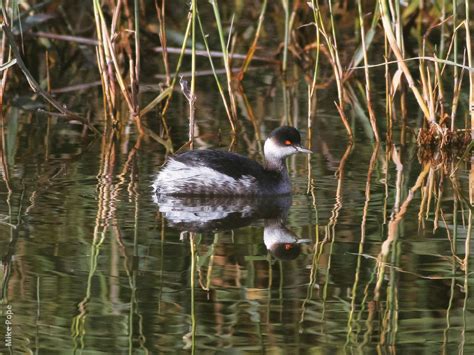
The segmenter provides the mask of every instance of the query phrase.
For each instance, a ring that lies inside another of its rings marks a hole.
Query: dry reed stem
[[[3,106],[3,101],[4,95],[6,88],[8,74],[9,70],[8,69],[16,64],[17,64],[17,60],[15,58],[11,59],[9,59],[7,63],[4,63],[4,59],[3,55],[2,55],[0,68],[0,72],[3,72],[1,81],[0,86],[0,110],[2,110]],[[6,40],[6,36],[3,36],[1,45],[3,49],[2,50],[2,54],[5,52]],[[9,57],[11,56],[10,49],[9,51]]]
[[[0,113],[1,123],[0,127],[1,137],[1,151],[0,162],[2,167],[1,172],[4,182],[8,192],[7,203],[10,210],[10,199],[12,195],[13,191],[11,187],[10,178],[10,173],[8,164],[8,160],[7,151],[8,151],[6,142],[7,138],[6,126],[7,126],[5,117],[2,110],[0,108]]]
[[[404,74],[410,88],[415,96],[415,97],[420,108],[422,109],[424,116],[428,123],[435,125],[440,130],[438,125],[436,124],[435,117],[432,117],[428,108],[423,100],[422,96],[419,91],[415,84],[414,80],[409,70],[404,61],[403,55],[397,43],[397,41],[393,32],[388,14],[386,0],[379,0],[380,4],[379,10],[380,8],[382,22],[385,34],[392,50],[396,57],[400,67]]]
[[[397,64],[401,62],[405,62],[416,61],[421,60],[434,62],[459,68],[466,70],[470,72],[474,72],[474,67],[471,67],[451,61],[429,56],[414,56],[416,57],[404,58],[397,60],[387,61],[382,63],[372,64],[368,65],[368,68],[374,68],[383,66],[391,64]],[[356,69],[364,69],[366,66],[356,66],[354,67],[350,67],[349,70]]]
[[[55,40],[64,41],[71,43],[76,43],[85,45],[96,46],[100,44],[99,40],[78,36],[68,35],[64,35],[48,32],[40,31],[36,31],[38,32],[32,32],[28,34],[31,36],[42,38],[46,38]]]
[[[86,125],[92,130],[97,133],[97,130],[92,126],[87,123],[84,118],[66,108],[44,90],[32,75],[28,69],[23,61],[18,48],[16,44],[12,33],[8,25],[4,22],[1,27],[3,31],[7,37],[10,47],[17,62],[17,64],[20,68],[28,82],[33,92],[37,93],[66,117],[73,120],[77,120]]]
[[[332,7],[332,0],[328,1],[329,8],[331,27],[332,34],[330,44],[330,46],[328,41],[328,43],[331,55],[333,59],[337,71],[335,72],[336,76],[336,82],[338,86],[338,90],[339,104],[341,110],[343,109],[344,99],[344,95],[345,93],[343,83],[343,71],[340,59],[338,48],[334,18]],[[352,130],[349,133],[351,140],[352,138]],[[320,18],[321,22],[322,20],[321,16]]]
[[[188,16],[188,20],[185,33],[183,39],[180,55],[176,66],[175,73],[171,82],[169,93],[161,114],[162,118],[162,122],[165,130],[165,134],[169,137],[169,131],[166,123],[165,116],[171,100],[173,92],[179,73],[188,38],[191,31],[192,19],[191,13],[189,11]],[[157,102],[159,97],[164,93],[161,93],[158,97],[153,100],[150,104],[145,107],[150,110],[157,104],[153,105],[151,104]]]
[[[438,99],[436,102],[439,108],[440,120],[440,124],[442,124],[442,122],[445,118],[445,111],[444,107],[445,103],[444,86],[442,79],[442,74],[440,70],[439,66],[437,62],[434,63],[435,73],[435,85],[438,89],[437,93],[438,95]]]
[[[102,36],[101,45],[104,49],[107,56],[111,59],[113,66],[114,71],[114,75],[119,85],[122,95],[125,99],[131,113],[135,115],[139,113],[133,103],[132,97],[128,91],[119,66],[118,61],[115,54],[114,47],[110,38],[109,32],[106,27],[106,23],[103,12],[98,0],[94,0],[94,10],[97,14],[96,20],[100,21],[97,25],[97,30],[101,32]]]
[[[166,0],[161,0],[161,8],[158,4],[158,0],[155,0],[155,7],[157,15],[159,26],[159,37],[161,45],[163,61],[165,69],[166,79],[166,85],[169,86],[171,82],[170,70],[169,65],[168,55],[167,42],[166,31],[165,16],[165,12]]]
[[[139,116],[139,88],[141,69],[141,47],[140,40],[139,5],[139,0],[134,0],[134,27],[135,61],[134,76],[133,74],[134,81],[131,81],[132,91],[132,96],[134,100],[135,109],[135,113]],[[140,118],[135,117],[140,121]]]
[[[456,85],[453,89],[453,94],[452,105],[450,119],[451,117],[451,126],[450,128],[453,133],[455,129],[455,121],[457,109],[459,102],[463,79],[464,69],[459,76],[460,77],[456,76],[454,80],[454,85]]]
[[[263,22],[265,15],[267,4],[267,0],[263,0],[263,5],[262,3],[261,11],[259,16],[258,23],[253,42],[250,46],[241,68],[239,73],[237,77],[239,81],[242,81],[245,74],[254,56],[257,46],[261,31]],[[233,54],[233,59],[235,56]]]
[[[369,118],[372,129],[376,142],[380,142],[380,139],[377,127],[375,114],[373,109],[371,97],[371,85],[369,72],[367,67],[368,63],[367,51],[365,41],[365,33],[361,0],[356,1],[358,4],[359,20],[361,35],[362,47],[364,64],[365,68],[364,70],[366,82],[365,87],[366,91],[367,109],[368,107]]]
[[[314,22],[316,29],[316,35],[315,60],[311,85],[308,85],[307,90],[308,103],[307,112],[307,131],[308,149],[312,149],[312,142],[313,130],[312,128],[314,116],[317,110],[317,95],[316,86],[318,77],[319,67],[320,45],[320,33],[318,27],[318,22],[320,14],[315,4],[315,0],[312,0],[308,5],[312,9]],[[308,174],[307,179],[307,189],[306,193],[312,195],[314,208],[317,213],[316,202],[316,194],[313,182],[311,163],[311,157],[307,156],[307,170]]]
[[[8,48],[8,60],[6,56],[7,44],[7,38],[4,32],[2,37],[1,46],[0,64],[5,67],[5,61],[11,62],[11,50],[12,49]],[[4,119],[3,114],[3,101],[6,88],[7,78],[9,72],[6,67],[3,71],[2,76],[0,87],[0,114],[2,114],[2,120]],[[7,24],[9,24],[9,20],[5,9],[10,6],[10,1],[6,0],[5,4],[2,3],[2,7],[3,21]],[[15,64],[17,59],[12,59],[15,60]]]
[[[210,53],[211,57],[224,58],[225,54],[221,51],[217,51],[215,50],[211,51],[203,50],[195,50],[196,56],[201,56],[208,57]],[[253,61],[257,61],[274,64],[279,64],[280,61],[270,56],[266,57],[267,56],[259,56],[253,55],[252,58]],[[245,60],[248,54],[236,53],[232,52],[232,61],[239,60]],[[182,50],[181,48],[171,47],[167,47],[167,54],[181,54]],[[164,50],[160,47],[155,47],[150,50],[160,53]],[[184,52],[185,55],[189,55],[192,53],[191,49],[185,49]]]
[[[98,39],[98,44],[96,48],[97,54],[97,60],[99,71],[101,77],[102,83],[109,107],[108,113],[109,111],[112,116],[116,103],[116,97],[115,82],[110,77],[113,73],[110,67],[111,63],[110,54],[107,47],[102,45],[104,41],[101,22],[100,18],[99,13],[96,8],[96,1],[94,0],[94,16],[96,27],[96,32]]]
[[[151,111],[155,106],[166,98],[170,96],[173,90],[173,87],[168,87],[150,102],[147,106],[140,110],[140,115],[142,116]]]
[[[330,56],[330,62],[335,76],[338,92],[338,103],[336,106],[344,126],[351,141],[353,140],[353,134],[343,109],[344,103],[343,70],[339,58],[339,54],[337,46],[337,42],[335,36],[334,20],[333,19],[331,1],[330,2],[330,13],[332,28],[332,38],[327,32],[322,17],[318,15],[319,23],[315,23],[315,25],[325,39]],[[313,11],[320,13],[319,3],[316,1],[309,4]]]
[[[350,140],[351,142],[353,139],[353,135],[352,130],[350,126],[349,122],[346,116],[341,103],[334,102],[335,105],[338,111],[344,126],[346,130]]]
[[[185,96],[188,102],[189,106],[189,115],[188,138],[188,142],[190,146],[190,149],[193,149],[194,133],[194,128],[195,120],[194,122],[195,102],[195,96],[191,89],[189,89],[187,81],[182,78],[181,76],[180,80],[180,84],[183,95]]]
[[[115,94],[112,87],[110,87],[110,83],[108,79],[107,68],[105,64],[104,52],[102,47],[97,45],[96,50],[96,54],[97,62],[99,73],[101,80],[100,82],[102,86],[102,90],[104,94],[103,97],[104,104],[103,105],[104,108],[108,107],[108,110],[104,110],[108,113],[112,113],[114,109],[115,105]]]
[[[474,68],[474,60],[472,52],[471,42],[471,38],[469,24],[470,19],[469,14],[469,1],[466,1],[465,5],[466,11],[466,18],[465,22],[466,34],[466,46],[467,52],[468,64],[470,68]],[[471,128],[471,140],[474,140],[474,71],[470,71],[469,76],[469,108]],[[469,200],[472,207],[474,204],[474,151],[471,154],[471,168],[469,176]]]

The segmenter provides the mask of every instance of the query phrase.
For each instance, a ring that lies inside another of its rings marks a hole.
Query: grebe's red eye
[[[292,145],[292,142],[289,140],[285,140],[284,143],[286,145]]]

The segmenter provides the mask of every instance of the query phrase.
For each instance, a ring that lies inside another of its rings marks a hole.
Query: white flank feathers
[[[181,162],[171,159],[157,176],[153,184],[154,193],[165,194],[252,194],[256,193],[256,179],[252,176],[244,175],[236,180],[232,177],[221,173],[213,169],[203,166],[189,166]]]

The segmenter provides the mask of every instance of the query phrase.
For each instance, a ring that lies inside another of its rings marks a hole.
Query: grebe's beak
[[[312,240],[310,239],[299,239],[295,242],[298,244],[308,244],[312,242]]]
[[[296,145],[295,148],[296,148],[298,152],[309,154],[313,154],[314,153],[310,150],[298,145]]]

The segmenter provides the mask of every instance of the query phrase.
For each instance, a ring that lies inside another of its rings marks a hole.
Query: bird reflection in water
[[[291,196],[261,197],[219,196],[220,197],[154,195],[154,202],[159,206],[159,210],[167,221],[170,227],[186,232],[194,232],[201,233],[231,230],[247,226],[261,219],[265,220],[263,237],[266,248],[276,258],[282,260],[293,260],[301,254],[301,244],[310,242],[310,240],[300,238],[285,226],[284,222],[287,217],[292,201]]]

